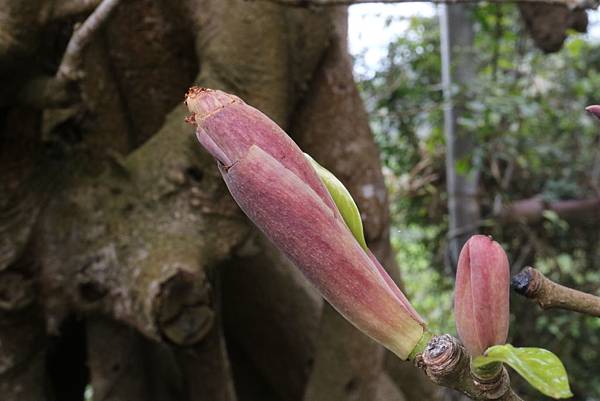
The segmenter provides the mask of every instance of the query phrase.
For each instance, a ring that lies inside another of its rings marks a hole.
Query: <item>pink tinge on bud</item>
[[[454,307],[457,331],[459,336],[469,353],[473,356],[482,355],[486,349],[494,345],[504,344],[507,340],[509,321],[509,263],[506,254],[500,245],[487,236],[475,235],[470,238],[462,248],[459,258],[456,278]]]
[[[219,91],[193,89],[185,100],[194,116],[192,120],[197,125],[196,136],[205,149],[219,161],[219,169],[230,192],[240,207],[254,223],[303,273],[331,305],[358,328],[405,360],[424,334],[424,322],[370,252],[363,249],[346,225],[330,195],[312,166],[299,148],[287,134],[265,115],[237,98]]]
[[[592,114],[597,118],[600,119],[600,105],[591,105],[585,108],[586,111]]]
[[[188,90],[185,96],[185,102],[189,109],[193,114],[195,123],[197,124],[203,119],[215,112],[232,103],[243,103],[238,97],[216,90],[205,88],[193,87]]]

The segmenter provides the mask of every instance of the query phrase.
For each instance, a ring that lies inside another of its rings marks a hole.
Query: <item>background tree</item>
[[[470,100],[458,121],[459,125],[477,134],[477,145],[470,156],[482,173],[477,199],[482,212],[478,225],[479,232],[491,234],[509,249],[513,275],[526,265],[535,265],[558,281],[594,293],[598,291],[597,263],[598,259],[598,127],[596,121],[585,114],[584,106],[595,102],[598,91],[597,62],[598,45],[595,39],[574,35],[569,38],[560,52],[550,55],[540,53],[526,34],[532,27],[519,21],[519,9],[513,6],[481,5],[474,9],[476,63],[481,68],[473,82],[457,89],[468,93]],[[388,54],[372,77],[364,78],[361,83],[377,139],[380,144],[391,195],[393,237],[411,298],[421,311],[428,310],[429,319],[452,333],[451,302],[452,279],[447,273],[443,243],[448,227],[445,184],[444,151],[439,45],[436,19],[412,18],[405,34],[390,44]],[[598,319],[557,311],[542,311],[518,297],[513,297],[511,334],[516,345],[543,345],[561,356],[569,372],[577,399],[592,399],[600,393],[595,375],[599,361],[597,351]]]
[[[480,217],[479,205],[477,201],[477,191],[479,176],[478,168],[463,169],[459,168],[470,162],[472,152],[476,145],[476,135],[466,127],[458,125],[458,120],[463,113],[464,105],[469,99],[464,91],[458,97],[455,91],[455,87],[465,87],[476,78],[477,66],[474,62],[474,31],[472,17],[472,5],[463,4],[455,5],[442,5],[439,11],[442,75],[442,84],[444,88],[444,132],[446,147],[446,185],[448,197],[448,251],[449,265],[454,268],[457,263],[460,250],[469,238],[477,232],[477,222]]]

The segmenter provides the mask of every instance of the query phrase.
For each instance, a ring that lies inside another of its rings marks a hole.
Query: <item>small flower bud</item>
[[[600,119],[600,105],[589,105],[591,106],[587,106],[585,110],[593,115],[597,118]]]
[[[494,345],[504,344],[507,338],[509,321],[509,264],[506,254],[500,245],[489,237],[481,235],[475,235],[470,238],[462,248],[459,258],[456,279],[454,310],[458,334],[469,353],[473,356],[482,355],[486,349]]]

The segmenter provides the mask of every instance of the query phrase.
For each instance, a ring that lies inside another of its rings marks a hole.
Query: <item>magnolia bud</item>
[[[592,114],[597,118],[600,119],[600,105],[589,105],[591,106],[587,106],[585,110]]]
[[[456,279],[454,310],[458,334],[469,353],[473,356],[481,355],[488,348],[494,345],[504,344],[507,338],[509,321],[509,265],[507,257],[501,246],[489,237],[481,235],[475,235],[470,238],[462,248],[459,258]]]
[[[347,226],[334,201],[313,167],[296,144],[278,126],[262,113],[235,97],[220,91],[194,88],[187,93],[186,104],[193,114],[187,120],[196,125],[196,134],[200,143],[218,160],[221,174],[234,199],[245,213],[264,233],[302,272],[332,306],[358,328],[405,360],[424,334],[424,323],[403,294],[396,286],[368,249],[364,249]]]

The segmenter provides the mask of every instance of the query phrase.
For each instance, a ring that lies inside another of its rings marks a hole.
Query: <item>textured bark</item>
[[[402,361],[388,354],[385,362],[385,366],[391,380],[401,389],[407,400],[437,400],[448,399],[443,388],[433,385],[424,373],[420,370],[415,368],[413,361]]]
[[[554,282],[546,277],[538,270],[531,267],[527,267],[512,278],[511,284],[513,288],[517,293],[533,300],[538,303],[542,309],[551,309],[556,308],[569,310],[597,317],[600,317],[600,297],[564,286]]]
[[[587,31],[588,20],[586,11],[581,9],[571,9],[564,5],[540,4],[523,4],[519,3],[519,10],[529,33],[533,39],[537,47],[547,53],[552,53],[560,50],[566,38],[569,29],[584,33]]]
[[[0,77],[3,81],[0,91],[0,105],[4,106],[16,103],[31,105],[38,108],[55,107],[64,103],[73,103],[78,95],[73,89],[69,79],[57,79],[47,73],[57,60],[55,52],[56,38],[62,36],[57,22],[77,14],[93,11],[99,1],[82,0],[77,4],[72,0],[25,1],[13,0],[1,0],[0,5]],[[64,77],[64,72],[75,66],[72,61],[81,62],[81,50],[93,35],[72,35],[79,40],[74,40],[70,49],[64,52],[65,62],[57,71],[57,76]],[[109,10],[119,0],[111,1],[98,9]],[[103,25],[104,18],[94,18],[97,27]],[[88,31],[93,33],[92,23],[80,32]]]
[[[45,369],[46,342],[43,321],[38,309],[30,307],[22,311],[13,311],[13,313],[18,312],[19,316],[6,316],[6,311],[1,311],[0,324],[0,393],[4,401],[39,401],[48,400],[44,383]]]
[[[358,331],[331,307],[327,305],[322,316],[318,342],[317,343],[315,364],[307,385],[303,401],[350,400],[373,400],[376,396],[380,377],[387,376],[383,371],[384,349]],[[398,390],[394,391],[395,385],[389,384],[392,388],[389,401],[400,401],[404,398]]]
[[[193,37],[186,26],[179,21],[178,15],[171,11],[172,6],[167,2],[152,0],[125,1],[116,11],[112,23],[107,27],[106,40],[110,45],[107,50],[107,59],[114,75],[115,89],[121,96],[127,118],[131,148],[137,147],[153,135],[163,125],[165,114],[172,109],[174,102],[180,100],[197,73],[197,64],[195,54],[189,50],[193,48]],[[149,96],[153,101],[148,101]]]
[[[202,57],[202,68],[199,83],[204,86],[223,89],[236,93],[248,103],[260,109],[285,128],[299,96],[306,91],[305,81],[310,78],[327,42],[331,24],[323,11],[292,10],[270,4],[255,4],[236,1],[211,1],[194,20],[199,27],[196,46]],[[237,259],[227,267],[224,279],[224,313],[228,337],[281,399],[289,400],[300,399],[309,370],[321,302],[289,263],[282,258],[270,245],[261,240],[252,239],[241,249]],[[245,371],[242,366],[234,366],[234,371]],[[291,310],[296,317],[293,321],[288,317]],[[275,348],[286,352],[272,352]]]
[[[145,361],[144,354],[148,355],[149,348],[142,337],[130,328],[103,318],[93,318],[88,321],[87,328],[88,360],[91,374],[90,383],[94,392],[94,399],[112,401],[143,399],[155,399],[150,397],[154,389],[147,387],[148,381],[146,372],[143,365]]]
[[[236,260],[227,266],[224,273],[224,315],[227,337],[245,356],[251,363],[253,367],[265,381],[282,400],[297,400],[301,398],[313,364],[315,344],[322,305],[322,300],[289,261],[267,243],[266,239],[261,237],[246,244],[238,253]],[[271,352],[274,348],[286,352]]]
[[[8,108],[0,110],[0,128],[2,132],[0,139],[0,157],[2,161],[2,175],[0,175],[0,191],[3,195],[0,199],[0,271],[7,269],[24,255],[27,246],[41,205],[44,199],[47,186],[39,185],[43,182],[37,178],[39,156],[41,149],[41,142],[39,135],[40,118],[34,111],[27,109]]]
[[[39,36],[41,29],[39,22],[43,1],[40,0],[25,2],[17,0],[3,0],[0,4],[0,47],[0,73],[4,73],[9,69],[34,53],[39,45]]]
[[[91,373],[90,384],[93,389],[95,400],[123,401],[129,400],[172,401],[186,400],[193,401],[236,401],[224,340],[219,325],[215,325],[207,335],[202,343],[194,347],[180,349],[148,340],[131,328],[104,318],[93,318],[87,324],[88,360]]]
[[[41,141],[36,137],[40,119],[30,110],[11,109],[0,110],[0,158],[3,168],[0,177],[0,390],[3,400],[46,400],[45,377],[45,358],[47,345],[43,314],[37,301],[36,290],[36,273],[37,267],[31,253],[31,243],[30,238],[47,188],[38,184],[35,162],[38,156]]]
[[[40,255],[43,261],[43,288],[51,330],[65,315],[72,304],[82,311],[94,310],[103,311],[135,326],[150,338],[161,339],[180,345],[190,345],[199,342],[213,324],[214,313],[211,309],[211,292],[205,269],[226,257],[232,246],[239,242],[244,234],[242,223],[235,220],[237,212],[231,203],[213,209],[205,191],[212,186],[221,185],[216,175],[204,172],[209,162],[188,151],[192,138],[181,135],[183,111],[181,107],[172,113],[164,127],[147,143],[124,160],[116,161],[112,170],[66,191],[51,202],[41,223]]]
[[[292,8],[268,3],[237,0],[189,0],[175,3],[165,0],[125,0],[86,49],[81,64],[84,74],[67,92],[49,90],[48,81],[55,74],[76,21],[82,21],[99,2],[93,0],[45,2],[43,9],[30,2],[1,0],[0,49],[0,81],[0,269],[0,398],[10,400],[80,399],[83,387],[88,380],[95,400],[202,401],[334,399],[403,400],[396,374],[388,375],[384,368],[385,351],[329,309],[296,269],[249,225],[229,196],[211,158],[200,149],[184,119],[183,93],[192,82],[233,92],[277,121],[309,152],[343,179],[358,201],[365,218],[366,236],[371,246],[397,279],[389,244],[387,201],[377,153],[354,81],[345,43],[345,10],[332,8]],[[70,389],[64,379],[74,374]]]

